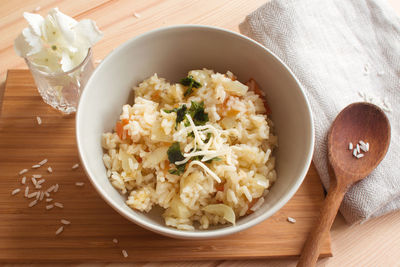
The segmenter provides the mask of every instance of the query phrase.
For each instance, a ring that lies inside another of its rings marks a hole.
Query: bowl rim
[[[314,120],[309,101],[301,84],[295,75],[291,70],[280,58],[267,48],[254,40],[239,33],[226,29],[214,26],[189,24],[176,25],[157,28],[138,35],[126,41],[110,52],[95,69],[84,88],[89,87],[93,82],[94,78],[101,68],[102,65],[120,51],[124,49],[137,40],[159,32],[190,29],[203,29],[230,34],[243,39],[261,48],[277,60],[286,70],[295,81],[305,102],[310,123],[310,137],[306,160],[297,180],[284,196],[273,206],[268,211],[241,225],[231,225],[218,229],[209,230],[187,231],[181,230],[166,226],[159,226],[145,221],[133,213],[126,212],[123,207],[116,203],[111,197],[107,196],[106,192],[94,178],[95,176],[87,164],[87,159],[83,152],[83,145],[80,137],[81,125],[81,106],[85,101],[87,90],[83,90],[79,103],[76,115],[76,140],[80,159],[83,164],[83,168],[90,181],[103,200],[121,215],[130,221],[150,231],[166,236],[182,239],[207,239],[219,237],[239,232],[254,226],[262,222],[273,215],[285,205],[293,196],[297,191],[302,183],[307,173],[312,160],[315,138]]]

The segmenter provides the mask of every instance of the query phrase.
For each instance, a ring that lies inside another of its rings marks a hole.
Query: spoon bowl
[[[362,102],[352,104],[343,109],[339,114],[334,121],[328,134],[328,159],[336,175],[336,179],[345,177],[347,184],[350,179],[354,182],[364,178],[374,170],[384,157],[389,146],[390,140],[390,124],[386,116],[381,109],[374,105],[369,103]],[[368,152],[361,151],[365,156],[358,159],[354,157],[352,152],[348,149],[350,141],[354,146],[354,150],[356,145],[361,140],[369,144],[369,148]],[[344,175],[337,176],[339,172]]]
[[[328,159],[335,176],[331,176],[329,190],[320,212],[320,216],[315,226],[309,235],[305,243],[298,265],[298,267],[314,267],[319,256],[320,248],[324,235],[329,231],[345,194],[351,185],[364,178],[372,172],[383,159],[388,149],[390,141],[390,133],[391,129],[389,121],[383,111],[373,104],[361,102],[362,103],[354,103],[348,106],[340,112],[334,121],[328,134]],[[353,154],[354,150],[361,140],[369,144],[369,149],[365,152],[361,150],[356,155],[364,154],[358,158]],[[353,143],[353,149],[349,149],[349,142]]]

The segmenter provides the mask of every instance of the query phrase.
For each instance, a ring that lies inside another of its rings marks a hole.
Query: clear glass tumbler
[[[25,58],[25,60],[32,74],[39,92],[45,102],[51,106],[59,110],[65,114],[70,114],[76,112],[80,96],[86,84],[94,69],[92,58],[92,52],[90,48],[86,57],[78,66],[66,72],[49,73],[42,70],[36,65]]]

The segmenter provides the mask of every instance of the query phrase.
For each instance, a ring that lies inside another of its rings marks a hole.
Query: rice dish
[[[166,225],[183,230],[206,229],[213,225],[226,224],[234,224],[238,218],[253,212],[264,202],[264,197],[276,180],[275,161],[272,152],[277,145],[277,138],[273,133],[273,123],[268,117],[270,111],[261,91],[255,81],[251,78],[246,84],[240,83],[230,71],[225,74],[216,73],[210,69],[188,71],[188,75],[178,83],[172,84],[155,74],[134,88],[135,100],[133,105],[123,105],[122,112],[113,132],[103,133],[101,142],[104,152],[103,159],[109,179],[113,186],[126,196],[126,204],[136,211],[147,212],[157,205],[164,209],[163,215]]]

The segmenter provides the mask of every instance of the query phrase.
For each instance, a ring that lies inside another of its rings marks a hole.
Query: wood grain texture
[[[155,261],[260,258],[278,258],[298,256],[306,237],[312,226],[324,197],[322,187],[314,168],[311,169],[304,183],[292,200],[270,219],[246,231],[227,237],[211,240],[192,241],[167,238],[150,232],[139,227],[123,218],[113,210],[102,200],[88,181],[82,169],[72,170],[72,165],[79,162],[75,139],[73,116],[64,116],[44,103],[39,95],[28,70],[9,70],[7,77],[0,128],[0,168],[2,172],[0,182],[0,252],[0,261],[14,262],[29,261],[125,261],[121,254],[121,249],[126,249],[129,254],[129,261],[143,261],[151,259]],[[56,201],[64,204],[64,209],[45,210],[46,203],[42,202],[32,208],[28,208],[29,200],[23,197],[23,191],[11,197],[12,190],[16,188],[26,189],[20,184],[21,176],[17,173],[24,168],[28,168],[29,172],[25,175],[28,179],[27,183],[33,192],[33,185],[29,180],[32,174],[42,174],[46,181],[43,185],[43,190],[58,182],[60,190],[51,196]],[[38,169],[30,169],[30,167],[45,158],[49,160],[45,166],[51,166],[54,173],[48,174],[45,167]],[[62,218],[70,220],[73,224],[65,226],[64,232],[58,236],[54,235]],[[330,236],[325,236],[322,251],[323,256],[331,256],[330,243]],[[289,215],[298,221],[293,225],[286,220]],[[86,182],[85,187],[76,187],[75,182]],[[43,124],[37,125],[36,116],[40,116]],[[112,242],[113,237],[119,240],[118,246]]]
[[[94,47],[94,59],[101,59],[122,42],[143,32],[162,26],[184,23],[189,23],[213,25],[237,31],[238,25],[246,15],[268,0],[221,0],[215,1],[157,0],[105,1],[89,0],[74,1],[60,0],[14,0],[12,1],[1,1],[0,10],[0,32],[2,37],[0,41],[0,106],[7,69],[16,68],[26,68],[25,63],[15,53],[12,47],[14,39],[27,24],[21,17],[23,11],[31,11],[40,6],[40,14],[46,14],[50,8],[58,6],[62,11],[79,19],[86,18],[94,19],[105,33],[104,39]],[[340,214],[336,218],[331,230],[334,257],[323,259],[319,261],[317,266],[335,267],[340,266],[399,266],[400,234],[400,211],[382,217],[371,220],[363,224],[348,226]],[[115,264],[97,263],[98,266],[220,266],[226,267],[253,266],[288,267],[296,265],[297,260],[249,260],[185,262],[153,263],[149,257],[148,262],[131,264]],[[388,0],[389,4],[400,14],[400,0]],[[182,8],[194,3],[194,12],[188,12]],[[138,19],[131,16],[132,12],[137,12],[142,16]],[[43,108],[43,112],[55,112],[55,111]],[[6,177],[1,173],[0,182]],[[94,266],[91,264],[82,264],[79,266]],[[54,262],[45,266],[55,266]],[[0,201],[5,197],[0,194]],[[0,237],[0,245],[4,242]],[[35,266],[44,266],[42,263]],[[62,266],[71,266],[63,263]],[[12,104],[7,108],[13,108]],[[309,171],[315,171],[312,167]],[[27,262],[22,259],[20,262]]]

